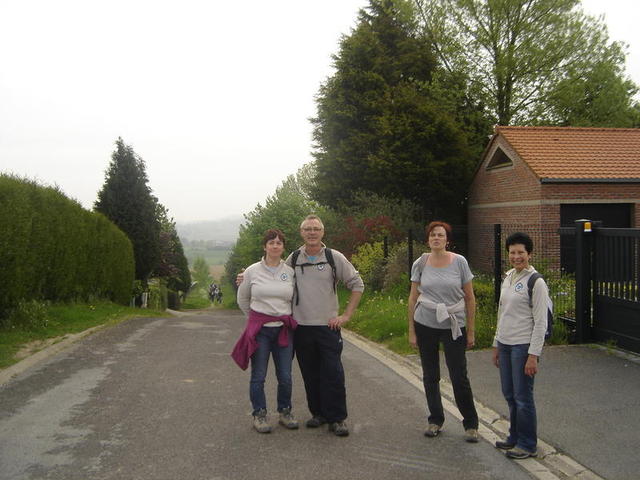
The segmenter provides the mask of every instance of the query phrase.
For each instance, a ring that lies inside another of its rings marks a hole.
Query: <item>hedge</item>
[[[40,185],[34,181],[0,173],[0,269],[2,276],[0,288],[0,318],[4,318],[20,301],[27,300],[71,301],[98,298],[110,300],[122,304],[129,304],[135,267],[132,247],[128,237],[103,215],[85,210],[79,203],[66,197],[59,189]]]

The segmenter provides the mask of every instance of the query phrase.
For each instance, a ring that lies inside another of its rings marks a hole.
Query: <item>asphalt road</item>
[[[236,366],[228,355],[245,322],[239,312],[216,310],[175,317],[132,320],[84,338],[70,348],[25,371],[0,388],[0,479],[113,479],[166,480],[277,479],[425,479],[527,479],[531,476],[485,441],[472,445],[464,442],[462,425],[450,415],[443,434],[434,440],[421,435],[426,422],[424,394],[377,359],[346,343],[343,358],[346,371],[350,437],[338,438],[323,429],[289,431],[277,426],[271,434],[257,434],[253,429],[248,393],[249,374]],[[302,423],[308,416],[297,364],[294,368],[294,412]],[[275,404],[275,378],[271,367],[266,393],[270,407]]]

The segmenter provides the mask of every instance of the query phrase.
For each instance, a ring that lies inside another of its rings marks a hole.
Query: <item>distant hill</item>
[[[244,221],[244,217],[239,215],[216,220],[188,222],[176,222],[176,228],[179,236],[184,243],[195,241],[210,241],[224,243],[235,243],[238,237],[239,227]]]

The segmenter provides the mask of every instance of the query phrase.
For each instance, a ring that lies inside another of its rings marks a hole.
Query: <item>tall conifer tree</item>
[[[105,175],[105,182],[94,205],[95,210],[103,214],[112,221],[123,231],[127,234],[133,245],[136,268],[136,278],[146,282],[150,274],[156,267],[160,260],[160,226],[156,214],[156,202],[151,193],[143,159],[136,154],[131,146],[125,144],[121,137],[116,142],[116,149],[113,153],[111,161]]]
[[[419,205],[425,218],[440,216],[459,222],[464,214],[463,200],[478,150],[470,148],[468,130],[460,121],[464,107],[441,96],[445,89],[434,88],[434,80],[440,74],[429,42],[419,34],[411,2],[403,0],[370,0],[370,6],[360,11],[358,24],[349,36],[342,37],[339,54],[334,56],[335,74],[322,85],[316,99],[318,115],[313,119],[317,175],[313,194],[318,201],[332,207],[352,204],[357,191],[372,192],[382,196],[408,199]],[[447,88],[456,90],[459,86],[449,83]]]
[[[167,208],[156,200],[156,216],[160,225],[160,261],[154,271],[154,276],[162,277],[167,280],[167,286],[170,290],[188,292],[191,282],[191,277],[188,264],[181,241],[177,232],[174,220],[170,217]]]

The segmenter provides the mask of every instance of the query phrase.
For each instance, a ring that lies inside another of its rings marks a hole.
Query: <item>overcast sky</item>
[[[340,35],[349,33],[367,0],[280,0],[276,1],[164,0],[0,0],[0,171],[29,177],[47,185],[57,184],[68,196],[77,199],[87,208],[92,208],[117,138],[122,137],[146,162],[150,188],[177,221],[209,220],[246,213],[265,200],[286,177],[311,160],[311,127],[307,119],[315,114],[314,96],[322,82],[332,73],[330,56],[337,52]],[[583,0],[584,10],[593,15],[605,14],[611,38],[629,44],[628,75],[640,85],[640,8],[637,0]]]

